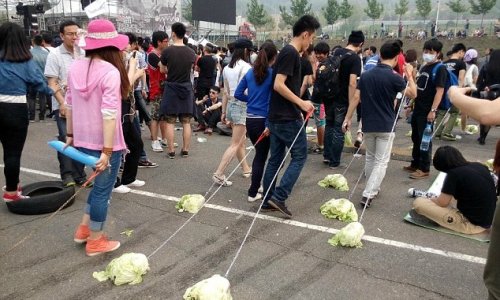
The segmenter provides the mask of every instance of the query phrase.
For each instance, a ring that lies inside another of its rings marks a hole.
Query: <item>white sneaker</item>
[[[261,193],[257,193],[255,197],[248,196],[248,202],[254,202],[258,200],[261,200],[262,199],[262,195]]]
[[[121,185],[115,188],[113,188],[112,192],[123,194],[128,193],[132,190],[130,188],[124,185]]]
[[[152,150],[155,152],[163,152],[163,148],[161,146],[160,142],[157,140],[151,143]]]
[[[214,174],[212,178],[215,183],[220,185],[228,187],[232,185],[233,184],[232,182],[227,180],[225,176],[226,175],[218,175]]]
[[[140,187],[145,185],[145,181],[143,181],[136,179],[135,181],[126,185],[128,187]]]
[[[260,186],[258,190],[259,191],[257,192],[262,194],[264,190],[263,191],[263,186]]]

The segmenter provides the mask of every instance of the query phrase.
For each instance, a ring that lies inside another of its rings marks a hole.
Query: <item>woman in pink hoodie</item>
[[[111,193],[118,173],[122,153],[126,150],[121,124],[121,100],[126,98],[131,87],[127,75],[120,51],[128,45],[128,36],[118,34],[113,24],[107,20],[95,20],[89,23],[88,31],[83,48],[86,52],[85,59],[77,60],[72,64],[68,76],[68,89],[66,94],[67,120],[67,144],[74,144],[80,151],[99,158],[96,164],[96,171],[100,173],[95,179],[93,187],[89,194],[83,217],[74,235],[74,241],[78,243],[86,243],[86,255],[92,256],[116,250],[121,244],[117,241],[109,241],[103,232]]]

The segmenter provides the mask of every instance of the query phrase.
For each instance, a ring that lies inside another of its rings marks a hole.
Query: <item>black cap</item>
[[[365,39],[364,35],[362,31],[352,31],[350,35],[349,34],[348,43],[351,44],[357,44],[362,43],[366,40]]]
[[[237,49],[245,49],[252,50],[253,48],[253,44],[249,39],[245,38],[240,38],[234,43],[234,47]]]

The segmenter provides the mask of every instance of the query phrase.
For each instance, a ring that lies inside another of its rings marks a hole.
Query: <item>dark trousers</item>
[[[489,248],[488,253],[487,260],[484,271],[484,282],[488,290],[489,295],[488,300],[500,299],[500,268],[498,268],[500,261],[500,206],[497,205],[492,227],[491,232],[491,239]]]
[[[0,103],[0,139],[3,149],[4,173],[6,181],[6,191],[12,192],[17,190],[19,180],[21,156],[28,131],[28,109],[26,103]]]
[[[148,127],[151,122],[151,117],[147,109],[146,103],[144,99],[140,90],[135,90],[137,91],[134,91],[135,104],[136,108],[139,112],[139,114],[140,122],[144,121]]]
[[[326,121],[324,141],[324,158],[330,162],[329,165],[332,167],[336,167],[340,165],[341,155],[343,150],[344,144],[344,134],[342,130],[342,125],[346,115],[347,111],[347,106],[341,105],[333,104],[329,111],[330,116],[327,116]]]
[[[204,121],[208,127],[213,129],[216,128],[217,123],[220,122],[221,118],[221,110],[219,109],[216,110],[207,112],[203,117]]]
[[[430,164],[432,151],[432,141],[430,142],[428,151],[421,151],[420,148],[424,130],[427,124],[427,116],[425,115],[422,116],[413,114],[411,122],[412,132],[412,136],[411,136],[413,144],[412,154],[412,158],[411,167],[419,169],[424,172],[429,172],[430,168]]]
[[[140,134],[134,125],[134,123],[127,119],[122,125],[125,142],[129,151],[125,157],[124,167],[122,173],[121,184],[126,185],[131,183],[135,181],[136,179],[138,169],[138,165],[142,150],[143,150],[143,143]]]
[[[255,144],[262,133],[265,129],[265,118],[247,118],[246,123],[247,133],[252,143],[255,147],[255,154],[252,164],[252,172],[251,185],[248,191],[248,196],[255,197],[261,184],[262,179],[264,172],[265,163],[266,163],[270,147],[270,138],[268,137],[263,138],[259,143],[255,146]]]
[[[86,182],[86,174],[84,170],[84,165],[64,155],[57,151],[57,155],[60,167],[60,173],[62,181],[65,183],[70,180],[73,180],[78,183]],[[56,119],[58,130],[58,137],[59,141],[66,142],[66,118],[62,118],[59,114],[59,108],[53,112]]]
[[[38,94],[39,104],[39,109],[40,111],[39,116],[39,120],[44,120],[45,118],[46,108],[47,102],[51,101],[50,96],[42,93],[40,93],[33,89],[28,90],[27,100],[28,104],[29,120],[35,120],[36,110],[36,102],[37,96]]]

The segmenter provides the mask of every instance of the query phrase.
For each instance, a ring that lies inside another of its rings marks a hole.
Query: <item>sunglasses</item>
[[[215,91],[210,91],[210,94],[217,94],[217,92]]]

